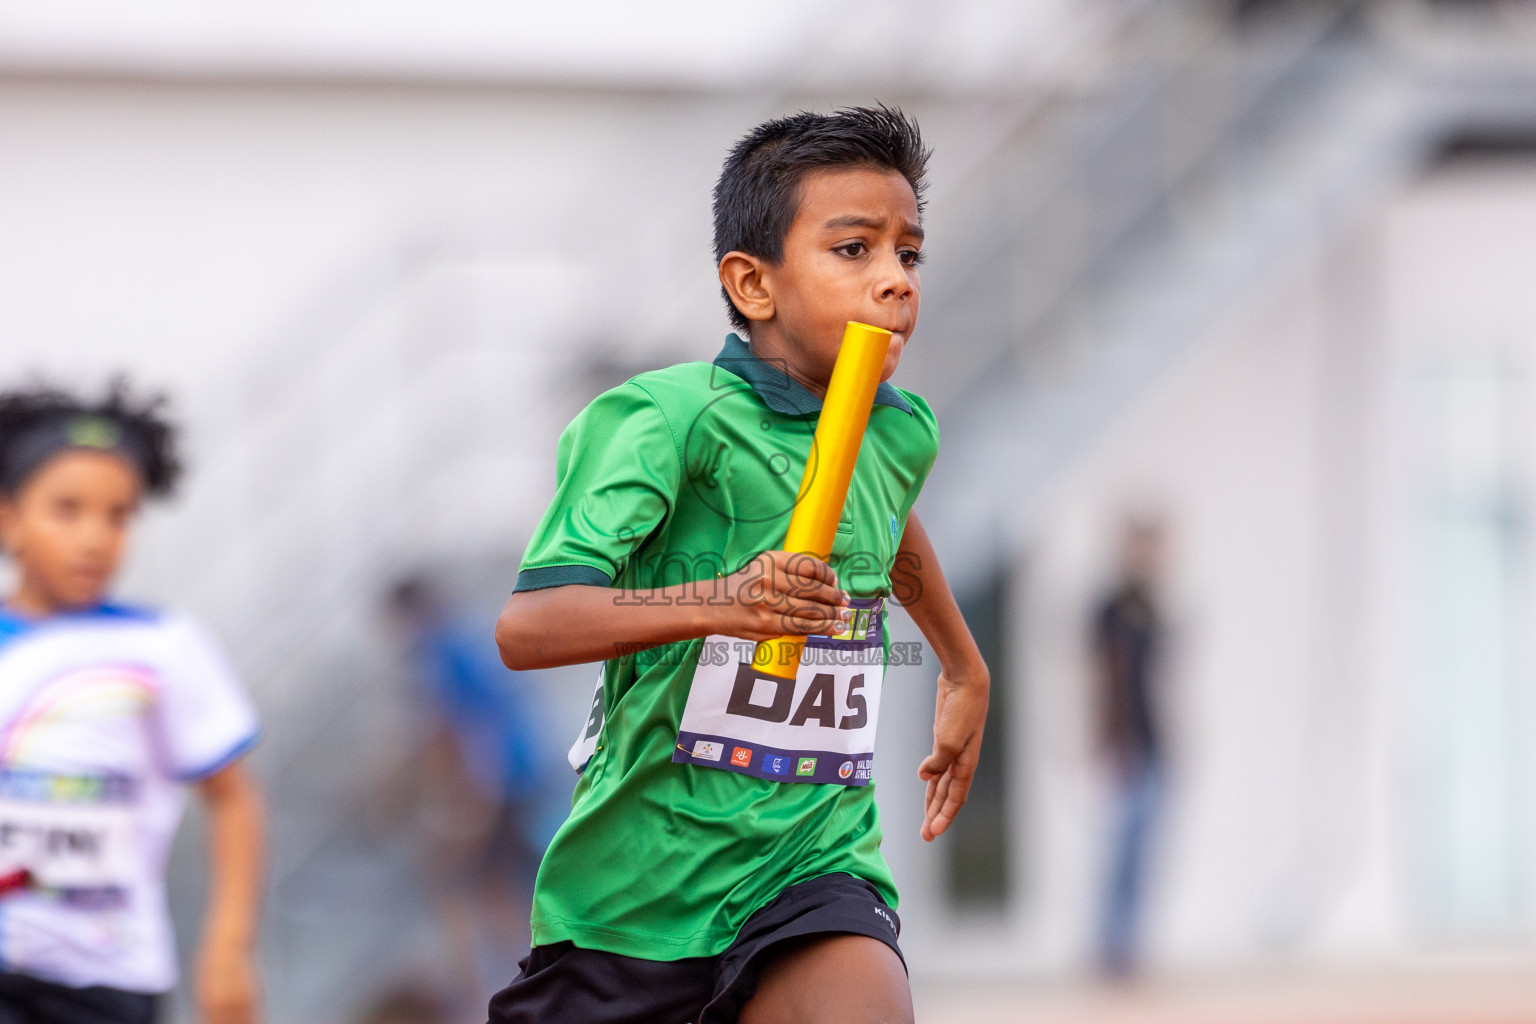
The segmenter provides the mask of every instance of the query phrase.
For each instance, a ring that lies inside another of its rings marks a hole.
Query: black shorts
[[[0,972],[0,1024],[153,1024],[157,1019],[159,996],[101,987],[76,988],[15,973]]]
[[[831,874],[789,887],[746,921],[732,944],[718,956],[659,962],[582,948],[566,942],[537,947],[520,963],[522,973],[492,999],[489,1006],[489,1024],[731,1024],[755,990],[758,972],[780,944],[793,939],[819,935],[860,934],[883,941],[899,955],[899,920],[870,883],[847,874]]]

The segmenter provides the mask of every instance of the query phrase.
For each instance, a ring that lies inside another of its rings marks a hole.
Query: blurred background
[[[495,666],[489,630],[552,485],[555,437],[591,396],[638,371],[716,353],[726,329],[710,257],[709,191],[728,144],[765,117],[882,99],[916,115],[934,149],[923,323],[896,380],[932,400],[944,431],[944,451],[919,508],[994,670],[994,711],[974,800],[949,837],[925,847],[916,764],[927,748],[936,664],[892,669],[883,711],[881,799],[921,1021],[1413,1024],[1536,1021],[1536,597],[1536,3],[1529,0],[782,0],[769,4],[575,2],[54,0],[0,5],[0,375],[95,385],[116,370],[169,392],[186,425],[192,476],[179,501],[145,517],[123,595],[187,607],[216,629],[256,694],[268,726],[254,764],[269,793],[275,845],[263,950],[270,1020],[283,1024],[484,1019],[461,1007],[510,979],[526,936],[525,873],[574,784],[561,752],[586,719],[590,668],[512,678]],[[195,816],[173,855],[172,888],[184,948],[195,938],[204,878]],[[487,743],[506,763],[471,780]]]

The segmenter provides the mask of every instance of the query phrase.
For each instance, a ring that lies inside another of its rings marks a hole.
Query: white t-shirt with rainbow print
[[[250,700],[213,642],[184,617],[106,604],[91,611],[30,622],[0,610],[0,877],[26,870],[28,884],[0,894],[0,969],[75,986],[103,986],[144,993],[165,992],[176,983],[176,958],[164,887],[165,858],[184,806],[185,784],[211,775],[241,756],[256,740],[259,725]]]

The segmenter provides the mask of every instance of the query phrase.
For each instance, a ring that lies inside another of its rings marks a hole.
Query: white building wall
[[[1253,947],[1289,908],[1279,896],[1296,850],[1308,678],[1316,672],[1317,535],[1319,296],[1309,280],[1266,300],[1255,317],[1210,343],[1118,424],[1110,438],[1064,484],[1031,543],[1024,621],[1033,804],[1037,875],[1029,880],[1047,958],[1061,963],[1079,955],[1088,940],[1106,833],[1104,780],[1093,770],[1087,709],[1087,618],[1102,589],[1113,577],[1114,544],[1123,515],[1145,505],[1162,509],[1172,535],[1168,602],[1172,633],[1166,707],[1172,756],[1172,794],[1157,890],[1156,939],[1161,954],[1174,959]]]
[[[1147,940],[1154,965],[1201,971],[1287,960],[1377,963],[1488,948],[1531,954],[1529,838],[1536,820],[1531,759],[1522,753],[1532,714],[1531,611],[1522,583],[1536,566],[1526,528],[1536,435],[1529,398],[1536,323],[1529,284],[1528,241],[1536,227],[1536,172],[1509,166],[1491,171],[1452,170],[1426,179],[1203,342],[1188,363],[1163,376],[1065,479],[1023,544],[1028,568],[1017,640],[1026,663],[1023,785],[1026,902],[1012,932],[1017,970],[1075,966],[1086,962],[1107,834],[1108,786],[1090,751],[1086,615],[1112,573],[1118,525],[1126,509],[1162,508],[1172,533],[1168,599],[1173,641],[1166,689],[1173,772]],[[1507,583],[1489,590],[1454,548],[1449,583],[1425,544],[1435,490],[1498,476],[1507,486],[1515,532]],[[1495,631],[1447,622],[1472,601],[1499,601],[1510,621]],[[1491,666],[1498,637],[1516,651],[1507,673]]]

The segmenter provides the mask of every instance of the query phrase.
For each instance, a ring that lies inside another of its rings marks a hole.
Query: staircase
[[[945,449],[923,504],[925,523],[943,538],[947,571],[961,583],[983,571],[996,552],[990,537],[1022,536],[1052,481],[1150,384],[1220,320],[1298,268],[1422,167],[1448,135],[1467,126],[1529,121],[1536,90],[1536,31],[1514,39],[1502,24],[1472,17],[1448,25],[1434,4],[1337,2],[1252,5],[1279,9],[1267,19],[1212,18],[1213,5],[1169,4],[1146,7],[1128,27],[1111,71],[1024,124],[963,191],[977,197],[967,230],[946,229],[963,252],[936,251],[923,332],[933,348],[914,345],[908,358],[945,424]]]

